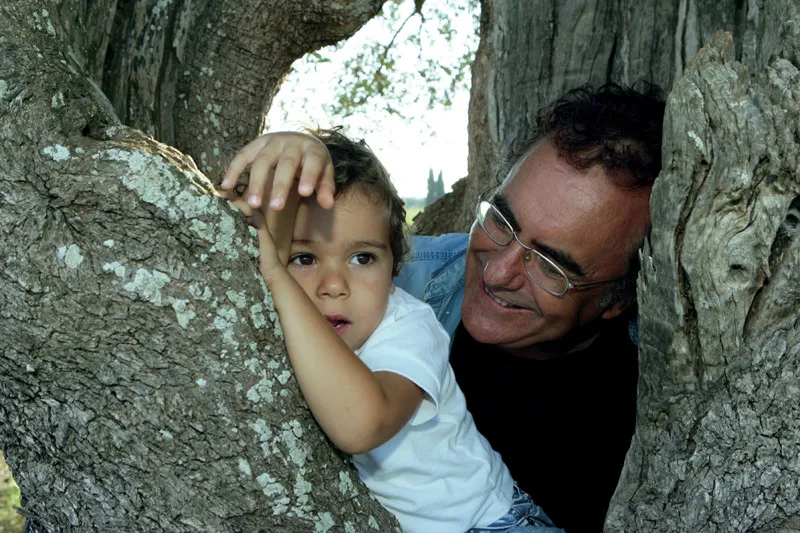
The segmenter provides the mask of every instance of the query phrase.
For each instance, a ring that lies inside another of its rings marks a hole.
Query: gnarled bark
[[[797,1],[759,2],[762,24],[757,44],[761,54],[747,65],[735,60],[732,35],[721,33],[694,59],[669,96],[665,125],[664,166],[652,194],[653,234],[642,255],[643,268],[639,283],[640,373],[637,430],[606,524],[606,531],[710,531],[800,531],[800,239],[800,144],[796,132],[800,114],[800,14]]]
[[[216,0],[115,0],[111,3],[76,0],[57,5],[58,15],[69,34],[66,50],[104,91],[122,122],[182,151],[194,158],[203,172],[212,177],[221,174],[232,154],[263,131],[263,119],[282,80],[296,59],[311,51],[347,38],[378,12],[383,0],[331,2],[280,0],[223,2]]]
[[[225,127],[236,132],[235,147],[256,131],[264,104],[282,72],[259,73],[230,89],[213,90],[215,77],[264,68],[265,50],[281,51],[288,66],[291,54],[301,54],[301,34],[260,34],[258,48],[231,57],[215,39],[224,17],[208,21],[209,33],[189,23],[196,36],[176,35],[192,8],[211,17],[213,3],[119,2],[117,15],[152,22],[127,48],[102,31],[118,26],[94,3],[54,1],[31,5],[23,0],[5,0],[0,6],[0,324],[0,444],[21,490],[29,531],[388,531],[396,524],[361,485],[356,472],[341,460],[312,419],[291,373],[271,299],[254,265],[255,241],[242,220],[213,194],[211,184],[188,156],[122,124],[96,81],[103,67],[103,87],[115,84],[118,73],[91,51],[112,45],[134,57],[150,59],[149,66],[132,61],[123,98],[129,107],[126,119],[159,135],[171,119],[176,138],[201,126],[187,116],[210,119],[191,104],[187,113],[150,106],[168,91],[169,69],[187,62],[195,79],[207,75],[210,82],[190,88],[176,82],[172,96],[179,102],[181,86],[205,103],[227,100],[231,116],[218,112],[222,130],[210,129],[209,138],[224,138]],[[261,16],[264,10],[281,22],[308,9],[304,32],[338,9],[330,30],[307,36],[305,47],[355,31],[381,3],[365,0],[330,5],[317,2],[263,2],[258,14],[241,4],[240,21]],[[234,103],[252,111],[252,116],[238,115]],[[231,145],[223,145],[219,160],[230,157]],[[145,75],[160,62],[158,79]],[[233,21],[228,19],[230,39],[235,46]],[[241,119],[242,131],[225,123]]]

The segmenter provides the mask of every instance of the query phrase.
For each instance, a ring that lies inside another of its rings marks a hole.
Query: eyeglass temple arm
[[[591,282],[583,283],[574,283],[570,281],[570,289],[581,289],[611,283],[617,282],[628,278],[625,277],[618,278],[607,280]]]

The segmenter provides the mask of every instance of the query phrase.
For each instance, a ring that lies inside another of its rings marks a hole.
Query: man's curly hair
[[[540,140],[549,139],[556,147],[560,156],[576,169],[585,170],[599,164],[616,185],[625,188],[651,187],[661,168],[661,144],[665,103],[662,91],[656,86],[640,80],[630,88],[610,82],[595,89],[589,85],[573,89],[548,106],[540,110],[531,132],[520,141],[512,144],[508,164],[513,165]]]

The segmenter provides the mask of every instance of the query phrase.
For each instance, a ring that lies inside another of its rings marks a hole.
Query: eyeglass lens
[[[569,282],[565,275],[553,264],[546,258],[535,251],[526,249],[524,260],[524,267],[529,276],[544,289],[556,295],[561,295],[565,293]],[[480,225],[494,243],[503,246],[508,245],[514,238],[514,231],[494,206],[488,202],[481,201],[477,210],[477,217]]]

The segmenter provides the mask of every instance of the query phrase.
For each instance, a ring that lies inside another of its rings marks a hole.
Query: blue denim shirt
[[[455,331],[461,319],[461,304],[463,300],[466,257],[466,251],[468,243],[468,234],[448,234],[438,237],[414,236],[412,240],[412,254],[401,272],[395,279],[395,285],[427,303],[433,308],[438,319],[450,336],[452,346]],[[635,312],[630,318],[628,326],[629,336],[634,345],[638,346],[637,318]]]
[[[468,234],[447,234],[439,237],[421,236],[413,237],[411,257],[404,266],[401,272],[395,279],[395,285],[401,288],[430,305],[433,309],[438,319],[450,336],[452,346],[455,331],[461,319],[461,306],[464,292],[465,262],[468,239]]]

